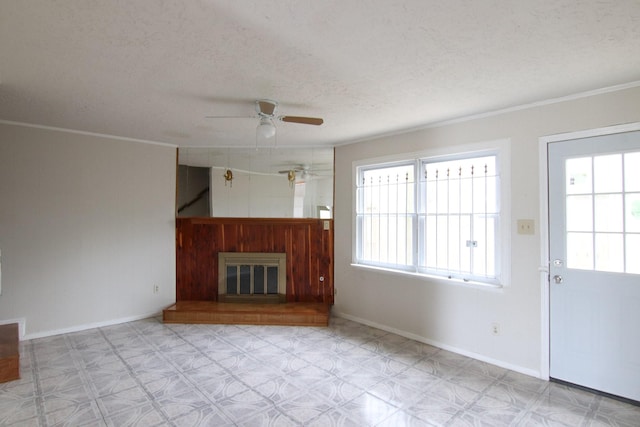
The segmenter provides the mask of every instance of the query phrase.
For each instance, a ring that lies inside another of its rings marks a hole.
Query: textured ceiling
[[[204,116],[252,116],[256,98],[278,99],[282,114],[322,117],[326,123],[318,127],[278,122],[278,146],[331,146],[457,118],[621,84],[640,81],[640,2],[636,0],[586,1],[565,0],[509,1],[436,0],[378,1],[312,0],[163,1],[157,0],[1,0],[0,5],[0,119],[194,147],[254,146],[256,119],[209,119]]]

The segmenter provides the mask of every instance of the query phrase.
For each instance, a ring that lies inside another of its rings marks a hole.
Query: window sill
[[[501,284],[493,284],[475,281],[467,281],[455,278],[447,278],[440,276],[414,272],[412,271],[405,271],[374,266],[361,264],[351,263],[351,266],[356,268],[378,272],[396,276],[406,276],[413,277],[424,280],[439,282],[439,283],[457,285],[477,289],[481,289],[491,291],[503,290],[505,286]]]

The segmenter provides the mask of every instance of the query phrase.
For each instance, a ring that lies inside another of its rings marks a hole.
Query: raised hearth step
[[[163,311],[163,323],[234,324],[273,325],[296,326],[328,326],[330,306],[323,303],[291,303],[271,304],[242,302],[238,303],[203,301],[180,301]]]

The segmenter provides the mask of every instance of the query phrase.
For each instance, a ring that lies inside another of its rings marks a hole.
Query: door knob
[[[561,284],[563,281],[563,279],[561,275],[555,275],[554,274],[553,279],[556,284]]]

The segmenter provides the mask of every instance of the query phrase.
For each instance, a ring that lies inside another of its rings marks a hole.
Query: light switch
[[[534,224],[534,220],[530,219],[518,219],[517,222],[518,234],[528,235],[532,235],[535,233]]]

